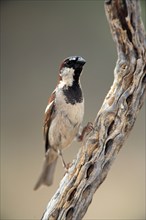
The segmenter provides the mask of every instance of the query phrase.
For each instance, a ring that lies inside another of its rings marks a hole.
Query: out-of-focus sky
[[[1,111],[1,219],[4,220],[40,219],[49,200],[55,192],[64,173],[60,160],[58,162],[54,183],[50,188],[44,187],[34,193],[33,187],[36,180],[41,169],[44,153],[42,130],[44,111],[47,104],[48,97],[55,88],[58,76],[58,71],[61,61],[68,56],[73,55],[81,55],[87,60],[81,80],[85,99],[85,114],[83,126],[89,121],[93,121],[113,81],[113,72],[116,62],[117,57],[116,48],[111,36],[104,10],[104,0],[88,1],[83,0],[75,1],[14,1],[3,0],[1,3],[1,103],[2,101]],[[132,131],[127,141],[121,150],[108,175],[105,181],[96,192],[84,219],[112,219],[121,220],[145,219],[145,106],[143,106]],[[71,147],[64,152],[66,162],[68,162],[75,158],[79,148],[80,144],[74,142]],[[142,18],[146,21],[146,5],[144,0],[142,0]]]

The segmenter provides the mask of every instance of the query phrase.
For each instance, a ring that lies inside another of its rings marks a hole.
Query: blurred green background
[[[2,95],[1,99],[2,103],[1,110],[1,167],[1,219],[4,220],[40,219],[49,200],[55,192],[64,173],[60,160],[58,163],[56,171],[54,184],[50,188],[44,187],[34,193],[33,187],[36,180],[41,169],[44,153],[42,130],[44,112],[48,98],[56,85],[59,65],[64,58],[71,55],[81,55],[87,60],[81,80],[85,99],[85,114],[83,126],[89,121],[93,121],[113,81],[113,72],[117,58],[116,47],[112,39],[104,10],[104,0],[87,1],[11,1],[5,0],[1,2],[1,87]],[[145,219],[145,106],[143,106],[131,134],[123,148],[122,148],[105,181],[96,192],[84,219],[123,219],[127,220],[134,219]],[[64,152],[66,162],[72,161],[78,151],[80,144],[74,142],[71,147]],[[146,1],[141,0],[143,21],[146,20]]]

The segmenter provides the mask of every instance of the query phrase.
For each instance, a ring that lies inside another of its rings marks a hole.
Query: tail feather
[[[46,185],[48,186],[52,185],[53,181],[54,173],[57,161],[57,159],[55,159],[52,163],[48,164],[48,162],[46,158],[43,165],[43,168],[40,176],[39,176],[38,180],[35,185],[34,188],[34,190],[36,190],[42,185]]]

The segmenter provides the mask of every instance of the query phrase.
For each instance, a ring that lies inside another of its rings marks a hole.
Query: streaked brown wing
[[[53,92],[49,100],[48,104],[46,108],[45,115],[43,130],[45,145],[45,152],[47,152],[50,146],[49,143],[48,134],[50,125],[52,120],[53,120],[55,107],[55,101],[54,103],[55,97],[55,92]]]

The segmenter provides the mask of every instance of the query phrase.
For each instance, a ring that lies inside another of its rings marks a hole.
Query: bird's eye
[[[65,66],[70,67],[72,66],[72,61],[71,60],[67,60],[65,63]]]

